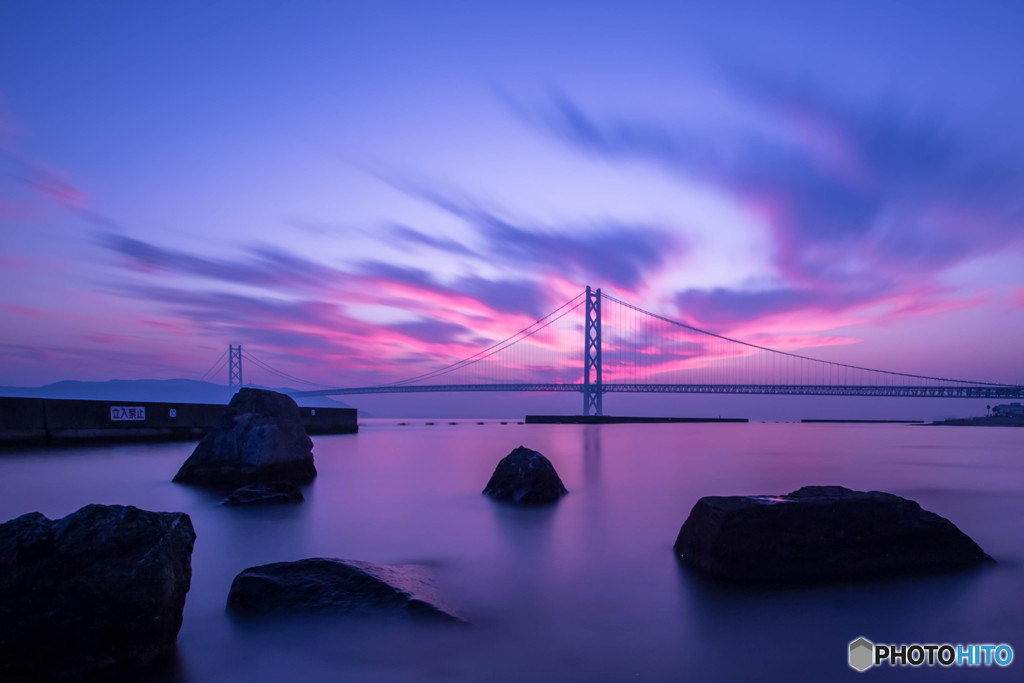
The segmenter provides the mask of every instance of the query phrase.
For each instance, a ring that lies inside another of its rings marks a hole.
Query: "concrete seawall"
[[[136,401],[110,401],[0,397],[0,444],[39,445],[84,443],[97,441],[196,440],[202,437],[222,415],[227,405]],[[299,407],[303,422],[308,434],[331,434],[354,433],[358,431],[356,410],[343,408],[315,408]]]

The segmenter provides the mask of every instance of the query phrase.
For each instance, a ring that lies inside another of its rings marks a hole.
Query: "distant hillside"
[[[0,387],[0,396],[67,399],[124,400],[193,403],[227,403],[230,397],[226,385],[183,379],[167,380],[113,380],[102,382],[90,382],[69,380],[57,382],[40,387]],[[296,399],[300,406],[347,408],[353,407],[328,397],[302,397]],[[288,389],[269,387],[276,392],[289,393]]]

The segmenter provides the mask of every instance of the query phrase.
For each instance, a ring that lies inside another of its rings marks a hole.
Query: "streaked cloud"
[[[461,256],[470,256],[492,260],[512,268],[525,268],[532,272],[556,273],[576,282],[603,283],[632,291],[642,284],[650,273],[660,267],[669,254],[680,257],[685,253],[685,242],[680,236],[659,225],[625,223],[610,217],[604,220],[565,220],[559,223],[541,222],[516,218],[472,200],[414,183],[387,180],[394,187],[463,221],[472,229],[476,243],[474,247],[449,239],[440,239],[407,226],[394,229],[396,237]]]
[[[1007,148],[977,131],[955,126],[929,113],[900,110],[898,103],[855,107],[826,91],[751,69],[733,69],[722,81],[724,89],[749,109],[757,126],[728,126],[713,131],[662,122],[657,111],[600,116],[560,90],[535,107],[513,106],[514,113],[529,125],[584,153],[614,163],[645,163],[688,181],[707,183],[731,195],[736,203],[758,218],[771,233],[778,283],[754,283],[744,288],[681,291],[675,298],[681,314],[706,325],[735,325],[782,313],[809,315],[866,308],[899,294],[932,297],[941,274],[948,268],[1006,247],[1020,246],[1024,237],[1024,155],[1021,149]],[[934,306],[910,306],[900,308],[909,317]]]

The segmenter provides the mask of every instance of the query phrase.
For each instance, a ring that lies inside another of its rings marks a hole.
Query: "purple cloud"
[[[858,303],[872,300],[884,296],[884,291],[878,288],[865,288],[848,291],[811,290],[790,288],[761,291],[740,291],[723,288],[716,288],[711,290],[691,289],[678,293],[675,299],[676,306],[684,317],[718,326],[726,326],[771,315],[810,310],[838,312]]]
[[[647,275],[662,264],[668,247],[681,248],[680,240],[657,226],[626,223],[610,220],[595,224],[533,225],[512,221],[467,200],[459,200],[435,190],[419,186],[391,182],[394,187],[446,211],[474,227],[482,243],[480,256],[502,263],[528,267],[533,272],[555,273],[580,282],[599,282],[625,289],[634,289],[644,282]],[[458,255],[475,254],[462,244],[426,235],[408,227],[395,230],[396,235]]]
[[[422,320],[391,324],[391,328],[407,336],[424,341],[444,343],[454,342],[457,338],[473,334],[471,330],[461,325],[440,320]]]
[[[714,139],[698,131],[630,119],[599,122],[565,94],[554,94],[549,107],[527,120],[580,150],[614,160],[639,160],[653,163],[673,172],[712,181],[745,200],[775,200],[783,209],[777,221],[794,249],[805,256],[788,255],[794,268],[804,276],[834,280],[841,273],[828,265],[832,255],[819,259],[805,257],[812,246],[855,247],[874,257],[867,269],[938,268],[998,247],[1017,237],[1024,210],[1019,193],[1024,184],[1024,157],[1009,150],[991,149],[967,132],[888,110],[850,112],[823,94],[748,74],[731,80],[735,89],[780,126],[786,138],[773,139],[750,131],[738,139]]]
[[[454,240],[425,233],[403,225],[394,225],[391,229],[392,234],[400,245],[415,247],[425,246],[449,253],[462,256],[479,257],[478,253],[459,242]]]
[[[164,248],[148,242],[113,232],[100,233],[100,244],[122,257],[134,268],[141,270],[160,270],[196,276],[233,283],[261,286],[318,287],[344,276],[343,272],[314,261],[277,249],[266,247],[256,247],[249,249],[245,256],[236,260],[214,259],[194,255],[183,251]]]

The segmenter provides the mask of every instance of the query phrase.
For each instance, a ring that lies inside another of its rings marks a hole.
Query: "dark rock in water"
[[[547,504],[557,502],[567,491],[550,461],[540,453],[520,445],[499,462],[483,493],[498,500],[528,505],[537,504]]]
[[[191,579],[190,561],[195,535],[189,516],[182,513],[152,512],[129,506],[88,505],[54,522],[38,513],[27,513],[0,526],[0,680],[29,680],[109,678],[139,668],[173,649],[182,621],[183,608]]]
[[[918,503],[888,493],[855,491],[837,486],[808,486],[784,496],[701,497],[678,533],[674,548],[684,562],[699,571],[729,580],[754,583],[792,583],[932,572],[964,567],[990,560],[981,548],[947,519],[921,508]]]
[[[255,506],[279,504],[296,504],[304,501],[303,495],[299,487],[288,481],[276,481],[274,482],[256,483],[238,489],[222,500],[220,504],[224,506]]]
[[[173,481],[212,487],[233,488],[256,482],[286,480],[296,484],[310,483],[316,476],[311,441],[305,431],[297,405],[291,397],[277,392],[242,387],[235,395],[220,420],[203,438],[175,476]]]
[[[441,606],[430,584],[422,578],[414,567],[374,565],[369,563],[327,558],[312,558],[291,562],[281,562],[248,568],[236,576],[230,589],[227,604],[227,608],[238,615],[256,617],[277,614],[317,612],[334,612],[356,615],[402,612],[419,617],[459,622],[460,618]]]

